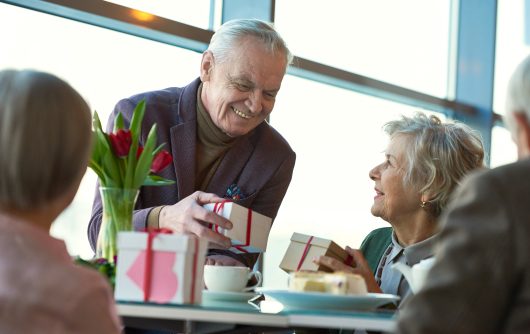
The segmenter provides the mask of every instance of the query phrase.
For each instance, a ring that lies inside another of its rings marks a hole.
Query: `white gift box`
[[[202,299],[203,281],[203,271],[208,242],[189,235],[149,232],[137,232],[129,231],[118,233],[118,255],[116,276],[115,299],[122,301],[138,301],[175,304],[200,304]],[[149,250],[149,238],[151,238],[151,249]]]
[[[204,205],[207,210],[215,212],[220,215],[229,220],[233,223],[233,228],[229,230],[223,229],[216,225],[211,226],[213,230],[228,237],[232,240],[232,247],[229,249],[237,253],[261,252],[266,250],[269,233],[272,225],[272,219],[266,216],[247,208],[232,202],[222,202],[220,203],[212,203]]]

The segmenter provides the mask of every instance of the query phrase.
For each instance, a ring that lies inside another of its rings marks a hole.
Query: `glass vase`
[[[96,257],[105,259],[114,264],[117,253],[117,235],[119,231],[128,231],[133,230],[133,226],[132,222],[134,206],[139,192],[137,189],[127,189],[100,187],[100,191],[103,209],[102,212],[102,219],[97,242]]]

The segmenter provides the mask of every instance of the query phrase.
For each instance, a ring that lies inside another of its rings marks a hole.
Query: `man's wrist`
[[[160,228],[159,220],[160,216],[160,213],[164,206],[160,206],[154,208],[149,212],[147,220],[147,228],[153,229],[157,229]]]

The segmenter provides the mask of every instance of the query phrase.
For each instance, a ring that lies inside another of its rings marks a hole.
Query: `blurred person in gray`
[[[459,187],[442,220],[443,228],[440,234],[440,244],[436,252],[436,262],[429,273],[424,287],[400,313],[397,333],[466,333],[530,333],[530,120],[530,57],[527,57],[516,69],[509,82],[506,104],[506,121],[518,150],[518,162],[473,174]]]

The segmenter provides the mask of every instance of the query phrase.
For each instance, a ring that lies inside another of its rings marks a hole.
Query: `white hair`
[[[222,63],[227,61],[240,40],[245,37],[251,36],[262,42],[271,53],[282,52],[285,56],[287,66],[291,62],[293,57],[285,42],[275,29],[272,24],[256,19],[238,19],[226,22],[215,32],[211,39],[208,50],[212,52],[215,58],[216,62]]]
[[[398,135],[405,135],[410,138],[409,144],[406,149],[407,165],[405,167],[404,184],[414,187],[422,194],[430,195],[429,210],[433,216],[438,217],[447,204],[451,193],[467,173],[473,170],[484,166],[484,149],[480,134],[466,125],[457,121],[442,123],[439,118],[433,115],[429,117],[419,112],[412,117],[403,116],[400,120],[392,121],[384,125],[384,130],[391,138]]]
[[[523,113],[530,122],[530,56],[527,56],[517,67],[510,79],[508,86],[506,100],[506,113],[504,118],[507,126],[513,134],[516,128],[515,122],[513,117],[513,113]]]

